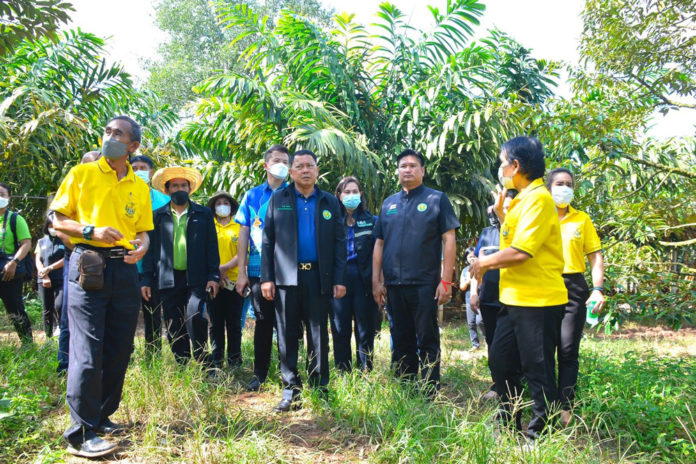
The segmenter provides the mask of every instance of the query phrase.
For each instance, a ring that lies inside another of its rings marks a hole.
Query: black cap
[[[131,157],[130,161],[131,165],[134,162],[143,162],[149,165],[151,170],[152,169],[154,168],[154,164],[151,158],[145,155],[138,155]]]

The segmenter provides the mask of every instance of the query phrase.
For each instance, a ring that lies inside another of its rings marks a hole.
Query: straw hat
[[[199,171],[193,168],[178,166],[160,168],[154,175],[151,181],[152,186],[161,192],[167,194],[165,184],[170,180],[179,178],[188,180],[190,187],[190,194],[193,194],[201,185],[203,179]]]

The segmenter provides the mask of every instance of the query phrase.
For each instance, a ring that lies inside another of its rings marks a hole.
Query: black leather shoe
[[[291,400],[283,399],[275,406],[273,410],[278,413],[284,412],[288,412],[291,410],[295,410],[300,408],[299,400]]]
[[[103,435],[107,434],[116,435],[122,434],[125,430],[125,427],[123,425],[117,424],[108,419],[106,419],[96,430],[97,433]]]
[[[246,388],[248,390],[246,391],[254,392],[259,391],[261,387],[262,383],[259,379],[258,377],[254,376]]]
[[[67,450],[68,453],[77,456],[89,458],[94,458],[104,456],[112,453],[116,451],[118,447],[116,443],[109,442],[98,437],[93,437],[93,438],[86,440],[81,443],[69,443]]]

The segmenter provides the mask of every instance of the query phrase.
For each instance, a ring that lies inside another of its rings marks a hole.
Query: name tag
[[[281,205],[276,209],[279,211],[292,211],[293,209],[291,205],[288,205],[284,204],[286,205]]]

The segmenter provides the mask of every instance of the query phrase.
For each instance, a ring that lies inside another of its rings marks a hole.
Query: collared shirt
[[[511,247],[530,255],[529,259],[518,265],[500,270],[500,301],[507,305],[534,307],[543,307],[561,305],[568,302],[567,291],[561,274],[564,266],[562,241],[556,207],[550,194],[543,184],[543,180],[540,178],[535,180],[518,194],[511,202],[504,222],[501,227],[500,250]]]
[[[383,269],[386,285],[433,285],[441,280],[442,235],[451,230],[459,228],[460,224],[447,195],[441,192],[422,185],[408,192],[404,190],[389,197],[384,202],[374,232],[375,237],[384,240],[383,257]]]
[[[565,265],[563,271],[564,274],[575,273],[584,273],[586,269],[586,265],[585,256],[601,250],[601,243],[595,228],[591,220],[588,215],[569,206],[568,212],[564,218],[560,220],[561,233],[563,245],[563,254]]]
[[[247,265],[247,272],[250,277],[260,277],[261,254],[263,227],[265,220],[268,202],[275,190],[273,190],[267,182],[264,183],[250,190],[246,193],[234,218],[235,222],[250,229],[249,254]],[[279,189],[287,186],[287,183],[283,182]]]
[[[156,210],[170,202],[170,197],[164,194],[153,188],[150,188],[152,211]]]
[[[355,230],[354,226],[348,226],[347,229],[346,241],[347,255],[347,262],[357,258],[357,252],[355,248]]]
[[[315,221],[315,215],[317,195],[315,188],[311,195],[307,198],[296,189],[297,222],[298,228],[298,262],[302,263],[309,262],[317,262],[318,258],[316,244]]]
[[[84,225],[92,225],[96,228],[109,226],[118,229],[124,237],[114,245],[134,249],[130,241],[135,239],[137,233],[153,230],[153,220],[149,188],[143,180],[135,176],[130,165],[125,176],[119,180],[117,174],[108,163],[105,157],[101,157],[97,162],[76,165],[69,172],[58,189],[50,208]],[[81,237],[70,237],[71,243],[76,244],[84,243],[97,247],[109,247],[113,245],[93,240],[86,240]]]
[[[237,254],[237,247],[240,225],[232,220],[225,225],[219,224],[217,217],[215,219],[215,226],[217,234],[218,246],[220,261],[221,265],[226,263],[233,259]],[[235,267],[227,271],[226,275],[231,282],[236,282],[238,275],[238,268],[236,265]]]
[[[179,215],[172,206],[171,211],[173,223],[173,265],[175,270],[187,270],[187,255],[186,236],[188,217],[188,207]]]

